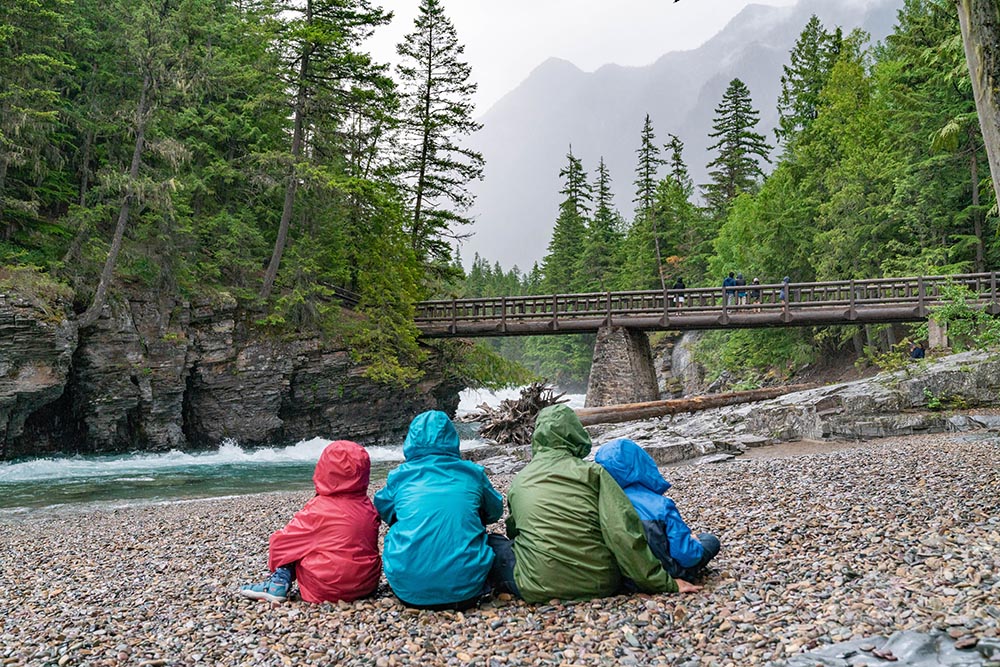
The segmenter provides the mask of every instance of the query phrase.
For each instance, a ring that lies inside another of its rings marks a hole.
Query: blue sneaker
[[[282,603],[287,600],[290,583],[287,578],[276,574],[259,583],[241,587],[238,592],[242,596],[252,599],[268,601],[272,603]]]

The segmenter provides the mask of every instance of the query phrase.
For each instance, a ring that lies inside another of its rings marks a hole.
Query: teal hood
[[[403,446],[403,453],[406,461],[413,461],[426,456],[448,456],[456,458],[460,458],[460,441],[457,431],[449,418],[443,411],[427,411],[416,416],[411,422],[408,433]]]

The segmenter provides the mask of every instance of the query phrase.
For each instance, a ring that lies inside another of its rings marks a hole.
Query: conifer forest
[[[544,260],[531,267],[507,267],[478,254],[463,268],[460,240],[474,232],[469,184],[484,176],[484,160],[466,141],[478,130],[475,73],[464,60],[464,45],[439,0],[419,0],[419,16],[398,48],[398,64],[378,63],[366,50],[366,40],[391,18],[374,0],[20,0],[0,5],[0,287],[71,299],[82,327],[92,324],[105,304],[127,289],[161,291],[186,297],[229,294],[257,314],[260,325],[278,330],[314,329],[347,338],[377,380],[411,382],[425,353],[412,320],[414,302],[430,298],[669,288],[681,277],[687,287],[716,286],[732,270],[765,283],[974,272],[998,270],[1000,254],[995,188],[960,19],[962,1],[905,0],[893,33],[879,44],[863,33],[808,20],[780,72],[779,125],[773,134],[759,129],[760,112],[746,83],[733,78],[715,108],[707,183],[692,182],[682,139],[635,108],[635,170],[627,174],[611,174],[603,160],[587,165],[566,146],[559,206]],[[470,355],[481,383],[528,377],[495,354],[565,386],[586,382],[593,342],[588,336],[490,340]],[[855,332],[840,330],[742,331],[706,338],[715,359],[748,373],[844,347]],[[615,209],[614,184],[631,183],[633,210]],[[338,287],[361,295],[356,314],[341,310]]]

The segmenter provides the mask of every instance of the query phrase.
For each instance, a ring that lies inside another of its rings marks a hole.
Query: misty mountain
[[[684,156],[696,184],[707,182],[708,145],[714,112],[728,83],[737,76],[747,84],[761,119],[758,129],[773,145],[782,66],[788,63],[789,52],[812,13],[817,15],[828,30],[840,25],[846,34],[858,27],[870,33],[874,42],[890,33],[903,0],[802,0],[792,7],[748,6],[722,30],[696,50],[668,52],[647,67],[608,65],[588,74],[567,61],[553,58],[542,63],[520,85],[501,99],[480,119],[484,126],[469,142],[487,160],[485,181],[473,184],[476,195],[474,236],[461,246],[463,258],[468,262],[475,252],[508,268],[515,264],[526,271],[545,254],[561,198],[559,174],[570,146],[592,176],[602,154],[612,176],[618,210],[629,220],[633,214],[634,172],[643,118],[649,112],[659,145],[666,143],[668,132],[678,135],[685,144]]]

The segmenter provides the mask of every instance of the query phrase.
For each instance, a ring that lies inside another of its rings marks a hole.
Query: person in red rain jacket
[[[316,493],[285,527],[273,533],[270,538],[268,567],[273,574],[263,582],[240,588],[239,593],[245,597],[279,603],[285,601],[293,581],[297,580],[301,598],[312,603],[357,599],[375,592],[381,573],[381,560],[378,548],[379,518],[367,494],[371,459],[364,448],[350,441],[336,441],[329,444],[321,454],[313,476]]]

